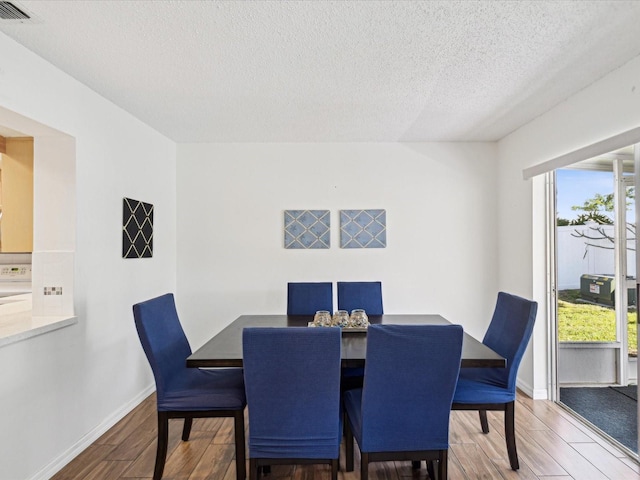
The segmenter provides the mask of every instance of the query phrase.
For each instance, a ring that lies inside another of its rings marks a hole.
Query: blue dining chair
[[[382,289],[380,281],[372,282],[337,282],[338,302],[338,309],[350,312],[355,309],[364,309],[368,315],[383,315]],[[346,390],[354,388],[358,388],[362,386],[364,369],[355,367],[343,369],[342,378],[342,389]]]
[[[257,328],[243,329],[243,361],[249,417],[249,480],[258,478],[260,468],[277,464],[313,464],[328,463],[331,467],[331,479],[337,480],[338,464],[341,436],[340,389],[341,333],[339,328]]]
[[[287,315],[313,315],[316,311],[325,310],[333,313],[333,291],[331,282],[291,282],[286,286],[288,287],[287,304]]]
[[[506,359],[506,368],[461,368],[460,376],[455,394],[452,408],[456,410],[478,410],[483,433],[488,433],[489,429],[486,411],[491,410],[504,411],[505,434],[507,450],[511,468],[517,470],[519,465],[516,447],[515,428],[515,412],[516,384],[518,368],[531,336],[537,312],[537,303],[505,292],[499,292],[492,320],[482,342]]]
[[[463,333],[462,327],[458,325],[371,325],[368,330],[364,383],[363,389],[353,389],[344,393],[344,406],[347,418],[345,429],[346,471],[354,471],[354,436],[357,441],[361,454],[361,480],[368,480],[368,465],[372,462],[396,460],[427,461],[430,467],[436,461],[439,480],[447,478],[449,422],[452,401],[460,368]]]
[[[186,367],[186,359],[192,352],[179,320],[177,313],[173,294],[169,293],[158,297],[133,305],[135,325],[143,348],[153,372],[157,393],[157,415],[158,433],[156,457],[153,479],[160,480],[163,473],[167,451],[169,419],[184,418],[182,441],[188,441],[193,419],[204,417],[234,417],[237,480],[246,480],[244,422],[244,410],[246,403],[242,369],[220,369],[203,370]]]
[[[338,309],[350,312],[354,309],[364,309],[368,315],[383,315],[383,308],[381,282],[377,281],[373,282],[337,282]]]

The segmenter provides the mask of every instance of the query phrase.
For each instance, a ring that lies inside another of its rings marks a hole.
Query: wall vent
[[[5,20],[28,20],[31,18],[29,15],[12,3],[7,1],[0,1],[0,19]]]

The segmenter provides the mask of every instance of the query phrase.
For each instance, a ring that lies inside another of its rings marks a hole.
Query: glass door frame
[[[640,294],[640,248],[640,240],[637,227],[640,225],[640,198],[636,193],[635,198],[635,215],[636,237],[635,241],[636,259],[636,314],[637,316],[640,308],[640,299],[637,294]],[[640,143],[636,143],[634,146],[634,177],[636,185],[640,185]],[[637,362],[637,374],[638,384],[640,387],[640,362]],[[640,424],[640,402],[638,402],[638,420]],[[640,447],[640,428],[638,428],[638,444]],[[638,327],[638,322],[636,322],[636,330]],[[640,338],[638,338],[638,342],[640,347]],[[638,350],[640,357],[640,348]]]
[[[618,350],[617,382],[622,385],[627,385],[629,380],[628,363],[628,300],[627,277],[628,279],[627,248],[628,242],[627,237],[626,198],[627,186],[633,186],[633,178],[629,176],[624,176],[623,159],[617,158],[612,161],[614,180],[614,201],[615,205],[614,212],[614,275],[616,288],[614,293],[615,301],[616,329],[616,338],[620,346]]]
[[[629,380],[628,342],[629,342],[627,313],[628,309],[628,285],[635,284],[637,303],[640,303],[640,255],[636,255],[636,280],[629,282],[627,278],[628,265],[627,260],[627,188],[640,184],[640,143],[633,145],[633,175],[629,174],[628,162],[625,176],[624,159],[613,156],[611,161],[614,177],[614,200],[615,204],[614,219],[614,238],[621,239],[614,242],[615,282],[624,288],[615,288],[616,340],[619,344],[616,371],[616,382],[627,385]],[[558,265],[556,207],[556,174],[555,170],[545,174],[545,184],[547,203],[547,266],[548,332],[547,339],[549,343],[548,368],[549,379],[548,383],[549,399],[557,403],[560,399],[560,389],[558,367],[559,346],[558,331]],[[640,196],[635,194],[635,226],[640,225]],[[640,237],[635,235],[635,251],[640,253]],[[640,385],[640,362],[637,362],[637,378]],[[640,402],[638,408],[638,419],[640,423]],[[638,433],[638,445],[640,445],[640,427]],[[639,452],[632,452],[637,456]]]

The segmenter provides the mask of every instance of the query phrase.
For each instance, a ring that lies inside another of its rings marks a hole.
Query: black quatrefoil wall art
[[[123,233],[122,254],[123,258],[148,258],[153,256],[153,205],[136,200],[125,198],[123,200]]]

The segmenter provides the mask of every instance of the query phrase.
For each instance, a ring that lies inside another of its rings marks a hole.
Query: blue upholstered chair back
[[[287,315],[313,315],[316,311],[325,310],[333,313],[333,291],[331,282],[299,282],[295,283],[288,283],[287,310]]]
[[[173,379],[188,375],[186,364],[186,358],[192,353],[190,346],[180,323],[176,309],[173,294],[169,293],[134,305],[133,310],[136,328],[145,353],[151,366],[155,380],[159,405],[163,403],[164,395],[168,392]]]
[[[503,369],[490,368],[470,369],[465,369],[465,378],[480,379],[486,382],[508,389],[511,393],[515,393],[518,368],[531,336],[537,312],[537,302],[531,301],[518,296],[499,291],[496,305],[492,319],[482,342],[507,359],[507,367]]]
[[[325,459],[338,458],[341,435],[340,400],[341,333],[339,328],[246,328],[243,332],[243,361],[249,418],[249,458],[302,458]]]
[[[364,309],[368,315],[381,315],[384,313],[383,308],[381,282],[337,282],[338,302],[338,309],[345,310],[350,312],[354,309]]]
[[[460,325],[371,325],[368,330],[364,383],[362,397],[362,441],[361,450],[366,452],[436,450],[448,448],[449,420],[451,406],[460,367],[463,331]]]

